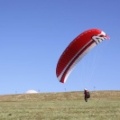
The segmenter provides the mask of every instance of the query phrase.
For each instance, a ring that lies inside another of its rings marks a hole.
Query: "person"
[[[87,103],[88,99],[89,97],[90,99],[90,93],[85,87],[84,92],[84,99]]]

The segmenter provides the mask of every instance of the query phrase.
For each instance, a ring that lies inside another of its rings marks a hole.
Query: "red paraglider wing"
[[[65,83],[66,79],[67,81],[67,77],[68,77],[70,72],[77,62],[92,48],[105,39],[106,39],[107,36],[106,35],[104,32],[98,29],[91,29],[89,30],[88,30],[84,32],[74,39],[68,46],[64,51],[61,56],[58,62],[56,70],[56,74],[60,82]]]

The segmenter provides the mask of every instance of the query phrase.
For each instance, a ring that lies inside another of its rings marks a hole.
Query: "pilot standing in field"
[[[84,92],[84,99],[87,103],[88,99],[89,97],[90,99],[90,93],[85,87]]]

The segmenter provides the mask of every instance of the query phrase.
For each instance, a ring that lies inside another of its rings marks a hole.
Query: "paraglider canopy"
[[[56,71],[56,75],[60,82],[65,83],[69,75],[73,69],[74,67],[78,62],[79,61],[83,58],[83,56],[87,53],[94,47],[106,39],[110,39],[109,38],[104,31],[103,31],[99,29],[93,28],[95,29],[90,29],[85,31],[76,37],[66,48],[60,57],[57,64]]]

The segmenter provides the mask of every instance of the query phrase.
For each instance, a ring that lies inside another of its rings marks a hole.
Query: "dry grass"
[[[12,95],[0,96],[0,120],[119,120],[120,118],[120,91],[94,91],[96,92],[91,92],[91,96],[90,100],[86,103],[83,98],[83,92],[74,92],[56,93],[50,93],[30,94],[24,94]]]

